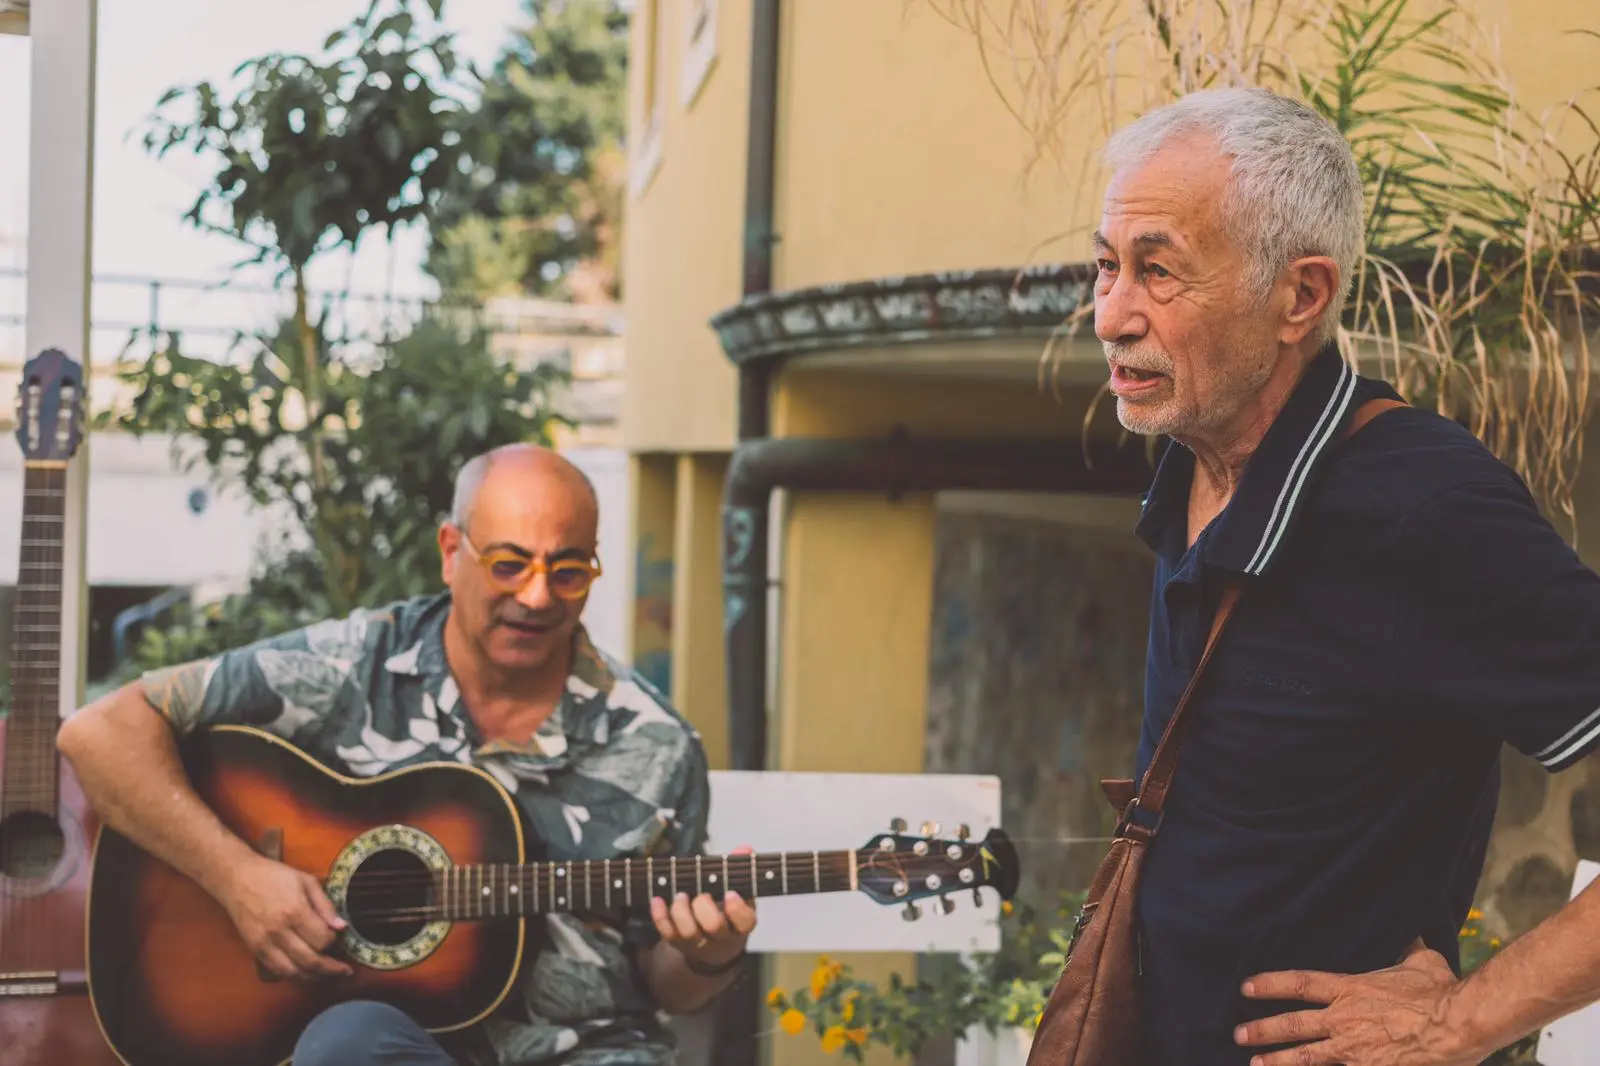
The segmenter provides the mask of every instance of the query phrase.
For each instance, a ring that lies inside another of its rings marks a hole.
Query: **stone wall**
[[[1502,756],[1502,786],[1497,818],[1477,896],[1487,929],[1502,937],[1518,936],[1559,908],[1568,898],[1578,859],[1600,860],[1600,773],[1593,757],[1557,775],[1548,774],[1536,762],[1507,747]]]

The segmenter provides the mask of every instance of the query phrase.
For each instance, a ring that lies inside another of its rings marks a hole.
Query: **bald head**
[[[505,491],[515,493],[534,492],[556,486],[575,492],[587,500],[597,522],[599,506],[597,495],[591,481],[578,467],[551,449],[528,443],[513,443],[496,448],[476,456],[463,465],[456,477],[450,519],[456,526],[465,529],[480,495],[486,489],[495,494]]]
[[[451,594],[450,627],[462,657],[475,653],[493,670],[523,674],[549,668],[563,676],[591,581],[600,574],[597,547],[599,505],[592,483],[573,463],[548,448],[520,443],[500,447],[469,460],[457,476],[451,519],[438,529],[443,579]]]

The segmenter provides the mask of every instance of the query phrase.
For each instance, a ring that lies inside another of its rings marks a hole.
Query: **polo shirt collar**
[[[1359,377],[1331,343],[1317,354],[1248,463],[1233,498],[1201,542],[1201,558],[1206,563],[1253,576],[1265,575],[1279,556],[1312,481],[1354,409]],[[1181,446],[1168,446],[1160,463],[1136,532],[1158,552],[1177,523],[1180,530],[1186,527],[1194,460],[1191,451]]]

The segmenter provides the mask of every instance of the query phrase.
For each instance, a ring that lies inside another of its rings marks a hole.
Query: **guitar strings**
[[[44,814],[59,807],[58,778],[53,732],[59,717],[59,677],[41,670],[50,666],[50,655],[38,660],[31,654],[54,647],[59,658],[63,586],[30,588],[34,581],[29,572],[61,573],[60,535],[65,519],[65,469],[29,466],[24,475],[24,521],[22,525],[14,624],[12,710],[8,717],[0,808],[0,860],[21,876],[16,883],[0,868],[0,933],[10,943],[0,943],[0,969],[21,972],[44,970],[49,931],[40,909],[48,904],[49,892],[30,892],[29,859],[16,815],[33,812]],[[15,754],[25,747],[34,752],[34,761],[18,764]],[[30,500],[43,500],[46,505],[30,516]],[[47,746],[38,734],[41,729],[50,731]],[[33,602],[37,592],[46,593],[45,602]],[[28,636],[42,633],[48,640]]]

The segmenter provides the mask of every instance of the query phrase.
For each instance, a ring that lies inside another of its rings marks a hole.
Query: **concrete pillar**
[[[86,406],[91,404],[89,334],[93,201],[97,0],[55,0],[31,6],[29,33],[32,39],[27,284],[25,358],[55,347],[83,364]],[[64,533],[60,710],[64,716],[82,703],[86,669],[88,590],[85,572],[86,518],[89,456],[86,438],[69,465]]]
[[[883,496],[837,493],[790,493],[783,525],[781,626],[776,741],[779,770],[850,772],[918,772],[923,770],[932,602],[935,507],[931,495],[915,495],[892,502]],[[913,977],[914,957],[904,952],[839,955],[860,977],[884,984],[892,973]],[[805,1037],[774,1037],[773,1066],[806,1066],[834,1061],[809,1031]],[[813,955],[778,955],[767,969],[772,983],[787,989],[804,988],[817,961]],[[892,1056],[877,1048],[867,1061],[890,1064]],[[898,914],[887,908],[884,921],[900,921]]]
[[[728,461],[723,454],[686,454],[678,456],[676,470],[672,637],[672,702],[699,730],[712,768],[728,767],[728,727],[721,571],[721,502]]]

